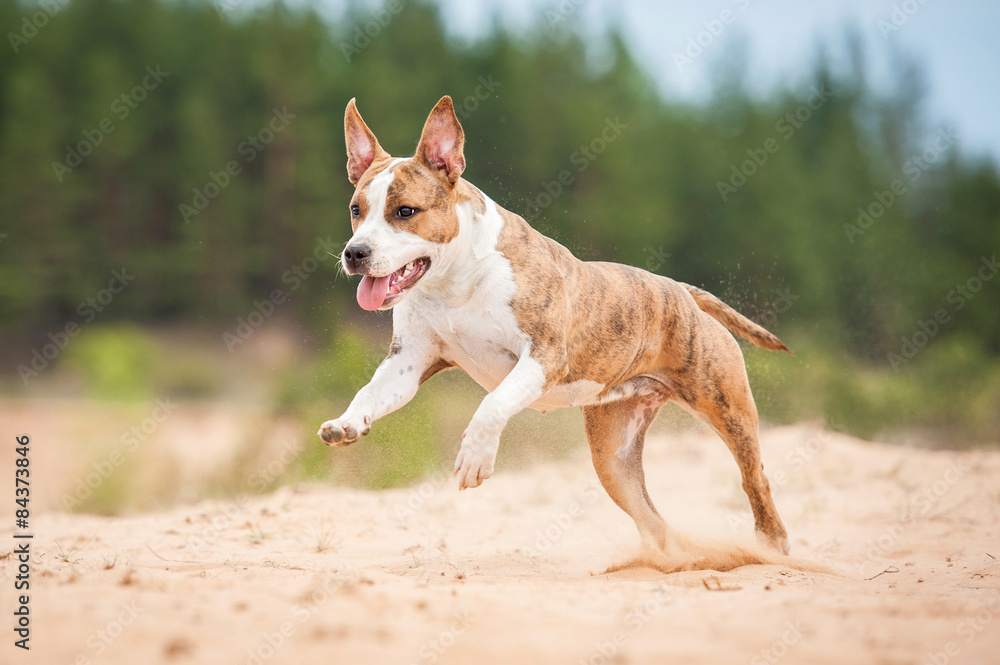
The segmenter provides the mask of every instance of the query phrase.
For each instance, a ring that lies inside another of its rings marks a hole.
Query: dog
[[[775,507],[761,461],[758,438],[758,416],[739,345],[730,331],[761,347],[791,353],[778,338],[704,290],[616,262],[583,262],[465,180],[464,133],[450,97],[444,96],[429,113],[413,158],[393,158],[382,148],[351,99],[344,114],[348,177],[355,190],[349,206],[353,234],[341,255],[343,268],[350,275],[361,275],[356,300],[364,310],[393,310],[393,336],[387,356],[341,417],[323,423],[318,433],[325,443],[345,447],[367,434],[375,421],[411,401],[421,384],[441,371],[458,366],[488,391],[465,430],[454,468],[461,489],[477,487],[492,475],[501,433],[509,419],[522,410],[581,407],[595,471],[611,499],[633,519],[643,541],[664,550],[669,532],[646,491],[642,459],[645,433],[663,405],[672,400],[705,422],[725,441],[738,463],[759,538],[782,554],[789,553],[788,535]]]

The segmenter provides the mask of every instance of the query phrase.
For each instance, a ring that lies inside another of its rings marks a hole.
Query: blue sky
[[[927,86],[925,119],[929,127],[945,124],[957,128],[963,153],[1000,160],[1000,34],[1000,3],[995,0],[771,0],[703,0],[699,2],[657,2],[653,0],[476,0],[440,0],[452,32],[475,36],[488,30],[496,15],[513,27],[536,25],[547,7],[562,6],[564,13],[586,31],[596,33],[609,25],[620,24],[636,55],[654,77],[664,96],[694,100],[706,94],[713,64],[744,42],[749,51],[747,69],[753,89],[764,91],[780,85],[794,86],[814,60],[819,42],[826,42],[835,57],[842,47],[845,28],[851,26],[861,32],[867,46],[871,81],[888,81],[892,48],[916,59],[924,68]],[[731,20],[710,42],[702,55],[679,69],[674,54],[683,52],[689,40],[705,30],[704,21],[719,20],[727,9]],[[888,31],[895,10],[899,28]],[[340,0],[318,0],[328,6],[337,6]]]

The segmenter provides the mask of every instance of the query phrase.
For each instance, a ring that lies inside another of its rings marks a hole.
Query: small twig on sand
[[[203,564],[206,563],[201,561],[185,560],[180,560],[168,559],[163,557],[157,553],[147,544],[147,548],[153,555],[162,560],[168,562],[178,563],[199,564]]]
[[[742,589],[742,587],[738,585],[723,586],[718,577],[714,576],[710,576],[701,580],[706,589],[710,591],[733,591]],[[709,583],[710,579],[714,584]]]
[[[82,546],[75,546],[68,551],[69,552],[64,551],[60,543],[56,539],[54,542],[59,550],[58,557],[67,563],[73,563],[70,558],[77,554],[78,554],[88,547],[98,534],[100,530],[99,528]],[[80,542],[81,538],[78,536],[76,543]]]
[[[988,556],[992,559],[996,560],[997,557],[996,557],[988,552],[986,552],[987,556]]]
[[[870,578],[866,578],[865,581],[869,581],[874,579],[884,574],[891,573],[898,573],[899,569],[894,566],[890,566],[886,568],[886,569]]]

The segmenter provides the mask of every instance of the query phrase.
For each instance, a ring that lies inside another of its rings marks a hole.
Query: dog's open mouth
[[[362,308],[369,311],[377,310],[385,305],[386,301],[391,301],[396,298],[406,289],[411,287],[423,276],[430,265],[430,260],[426,257],[422,257],[407,264],[389,275],[383,277],[363,276],[357,291],[357,301]]]

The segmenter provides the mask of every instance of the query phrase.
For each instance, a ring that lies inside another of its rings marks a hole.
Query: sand
[[[411,488],[374,492],[310,485],[283,488],[271,494],[183,506],[164,512],[109,518],[47,511],[34,519],[31,653],[13,648],[13,632],[5,629],[0,662],[85,663],[653,663],[1000,663],[1000,451],[943,452],[867,443],[805,425],[767,430],[763,435],[765,465],[797,558],[835,568],[840,574],[798,571],[795,561],[668,574],[640,566],[605,572],[636,557],[639,540],[633,524],[600,489],[584,449],[566,461],[498,473],[478,489],[458,493],[455,480],[444,471]],[[753,545],[752,523],[735,464],[719,439],[701,430],[647,441],[646,469],[650,493],[671,527],[724,548]],[[3,607],[9,625],[17,557],[0,560]],[[12,528],[0,532],[0,554],[13,549]]]

